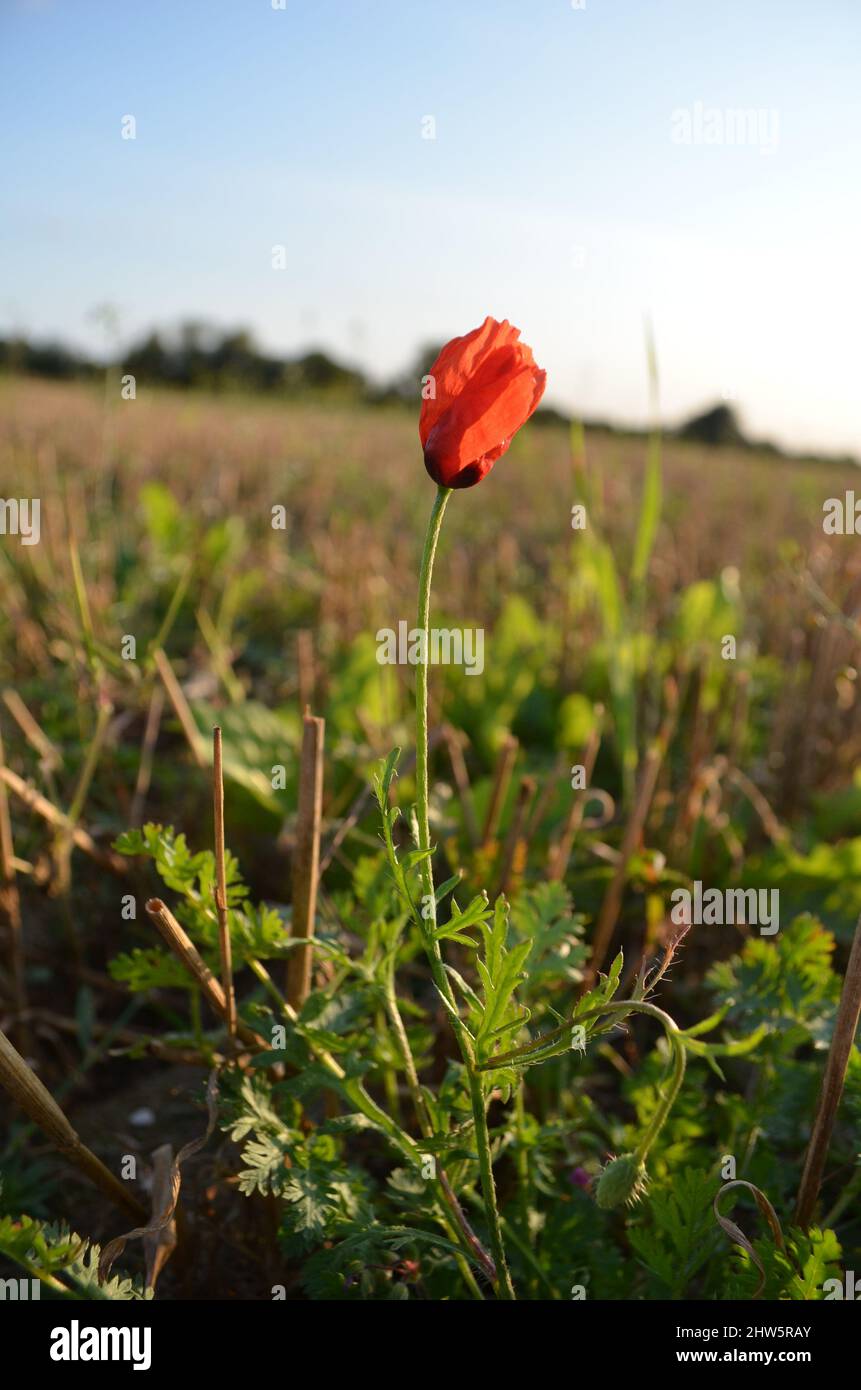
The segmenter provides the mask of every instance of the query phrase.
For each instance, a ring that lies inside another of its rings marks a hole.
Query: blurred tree
[[[692,440],[711,446],[727,445],[746,446],[748,442],[741,428],[735,411],[725,403],[721,403],[700,414],[693,417],[681,426],[678,432],[680,438]]]

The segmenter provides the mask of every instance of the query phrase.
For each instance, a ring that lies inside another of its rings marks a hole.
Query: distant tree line
[[[109,362],[95,360],[58,343],[37,344],[22,338],[0,340],[0,370],[61,380],[93,380],[103,378],[106,369],[134,376],[138,384],[226,392],[277,393],[282,396],[322,396],[373,405],[415,405],[421,400],[422,386],[442,345],[424,346],[408,369],[384,385],[373,384],[360,370],[343,365],[322,350],[314,349],[291,358],[272,357],[260,350],[247,330],[218,331],[201,322],[188,321],[172,332],[153,331]],[[543,407],[535,417],[544,423],[568,423],[568,418],[551,407]]]
[[[0,339],[0,369],[62,380],[90,380],[103,375],[107,366],[134,376],[140,384],[227,391],[306,393],[310,390],[360,399],[368,394],[369,387],[361,372],[341,365],[322,351],[311,351],[291,359],[272,357],[259,350],[250,333],[244,330],[222,332],[197,322],[186,322],[175,333],[152,332],[108,363],[95,361],[58,343],[36,344],[23,339]]]
[[[320,396],[349,403],[415,406],[421,397],[422,384],[440,349],[436,344],[423,347],[408,370],[382,386],[371,383],[359,369],[345,366],[318,348],[290,358],[272,357],[259,349],[250,333],[243,329],[222,331],[200,322],[188,321],[172,332],[153,331],[109,362],[97,361],[58,342],[34,343],[22,337],[0,339],[0,371],[39,376],[56,380],[93,380],[103,377],[107,368],[134,376],[138,384],[226,392],[276,393],[295,397]],[[750,439],[744,432],[734,409],[724,402],[692,417],[671,433],[682,439],[710,447],[725,446],[784,454],[775,444]],[[541,406],[534,419],[539,425],[568,424],[569,418],[551,406]],[[585,426],[622,435],[637,435],[643,432],[617,427],[603,420],[584,420]],[[838,460],[855,463],[853,458]]]

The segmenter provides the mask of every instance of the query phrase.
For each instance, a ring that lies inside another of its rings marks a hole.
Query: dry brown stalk
[[[113,711],[110,700],[103,689],[97,692],[97,711],[95,728],[73,794],[71,803],[65,817],[66,825],[57,838],[54,853],[56,868],[56,879],[55,890],[65,894],[69,890],[71,878],[71,856],[74,844],[74,830],[79,823],[102,752],[107,740]]]
[[[154,662],[197,765],[202,768],[207,764],[202,749],[202,739],[192,714],[189,704],[166,655],[161,648],[156,648],[153,653]]]
[[[105,849],[96,844],[91,835],[79,825],[73,825],[64,813],[34,788],[10,769],[0,766],[0,778],[24,805],[35,812],[56,829],[69,833],[74,844],[101,865],[118,874],[126,874],[129,869],[128,859],[109,849]]]
[[[540,791],[533,804],[525,830],[525,837],[529,842],[537,834],[543,822],[552,803],[558,787],[558,783],[565,773],[567,765],[567,756],[563,753],[559,753],[553,766],[544,778]]]
[[[161,899],[154,898],[147,901],[144,908],[157,927],[169,948],[174,952],[199,985],[212,1010],[223,1020],[227,1020],[227,1007],[224,992],[221,985],[201,957],[185,931]],[[268,1049],[270,1044],[237,1018],[236,1030],[237,1036],[248,1045],[257,1049]]]
[[[236,1035],[236,1009],[233,979],[232,954],[226,891],[226,883],[222,746],[222,732],[219,726],[213,729],[213,784],[214,830],[216,868],[215,903],[219,929],[219,944],[227,1027],[231,1037]]]
[[[17,1016],[16,1026],[21,1044],[26,1053],[30,1050],[29,1030],[25,1018],[28,1005],[25,971],[25,957],[20,900],[16,876],[14,847],[6,784],[0,779],[0,908],[8,921],[10,933],[10,955],[14,996],[13,1001]],[[2,734],[0,734],[0,771],[5,767]]]
[[[734,767],[728,772],[729,780],[739,788],[751,803],[758,815],[765,831],[774,844],[778,844],[789,840],[789,832],[779,821],[765,797],[755,785],[740,769]]]
[[[495,837],[519,749],[519,742],[514,736],[508,735],[503,743],[498,759],[494,783],[487,812],[482,838],[485,849],[489,849]]]
[[[500,874],[497,890],[497,896],[507,891],[519,844],[522,842],[527,811],[535,793],[536,785],[535,780],[530,776],[522,776],[519,787],[514,811],[503,848]]]
[[[808,1229],[812,1220],[836,1117],[841,1098],[850,1056],[861,1013],[861,917],[857,922],[823,1079],[815,1119],[807,1152],[797,1201],[795,1221],[804,1231]]]
[[[300,710],[304,712],[313,702],[316,682],[313,637],[311,631],[307,629],[302,629],[297,632],[298,693]]]
[[[164,690],[162,685],[154,684],[150,700],[141,749],[140,760],[129,820],[132,826],[138,826],[143,818],[143,808],[150,784],[155,750],[164,707]]]
[[[293,861],[293,899],[291,935],[295,938],[305,938],[307,943],[296,947],[290,954],[287,975],[287,999],[292,1008],[299,1012],[310,991],[313,948],[309,940],[314,937],[319,867],[323,780],[323,756],[325,721],[306,710],[304,717],[298,802],[298,816]]]
[[[46,772],[58,771],[64,763],[59,752],[44,732],[19,695],[13,688],[3,689],[2,698],[10,713],[23,732],[25,737],[34,749],[39,753],[43,767]]]
[[[565,874],[577,833],[581,827],[600,746],[602,732],[603,706],[597,706],[595,710],[595,723],[589,735],[583,754],[583,762],[585,787],[572,801],[560,839],[552,854],[548,875],[549,881],[561,881]]]
[[[132,1214],[136,1220],[147,1217],[145,1209],[129,1190],[82,1141],[64,1113],[41,1081],[12,1045],[4,1033],[0,1030],[0,1081],[13,1100],[42,1131],[60,1153],[86,1176],[113,1202]]]
[[[146,1287],[155,1289],[159,1275],[172,1255],[177,1243],[177,1224],[175,1215],[171,1215],[165,1224],[160,1224],[164,1215],[175,1203],[172,1178],[173,1162],[173,1148],[168,1142],[152,1152],[151,1212],[150,1231],[143,1239],[146,1262]]]
[[[581,988],[584,993],[591,988],[604,962],[621,909],[629,863],[639,842],[652,801],[661,767],[669,741],[671,724],[668,718],[659,734],[652,743],[644,759],[633,808],[623,834],[618,864],[601,905],[595,931],[591,957]]]
[[[480,833],[462,746],[463,735],[448,724],[443,727],[443,736],[445,740],[454,779],[462,809],[464,824],[469,840],[473,847],[480,845]]]

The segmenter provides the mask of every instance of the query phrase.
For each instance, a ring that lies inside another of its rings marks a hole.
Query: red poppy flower
[[[480,327],[448,343],[441,351],[430,371],[436,398],[422,401],[419,430],[427,471],[438,485],[450,488],[465,488],[479,483],[508,448],[514,435],[534,412],[544,392],[547,374],[536,366],[531,349],[519,341],[519,331],[506,320],[499,322],[488,316]]]

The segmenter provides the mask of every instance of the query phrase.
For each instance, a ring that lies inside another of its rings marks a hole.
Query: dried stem
[[[150,786],[155,749],[164,707],[164,691],[161,685],[155,684],[152,690],[143,737],[138,771],[130,814],[130,824],[137,827],[142,821],[144,804]]]
[[[168,946],[181,961],[189,973],[199,985],[210,1006],[220,1019],[227,1021],[227,1004],[222,987],[202,958],[186,933],[162,900],[149,899],[144,907]],[[236,1035],[246,1044],[257,1049],[269,1049],[270,1044],[237,1018]]]
[[[297,634],[298,693],[300,709],[304,712],[313,703],[316,683],[316,676],[313,637],[311,631],[307,629],[300,629]]]
[[[584,993],[590,989],[605,960],[612,936],[621,908],[629,863],[639,842],[653,798],[660,770],[669,740],[670,724],[668,719],[646,754],[632,812],[624,831],[618,864],[601,906],[596,927],[591,958],[581,988]]]
[[[136,1220],[146,1219],[146,1211],[128,1189],[81,1140],[66,1116],[44,1085],[12,1045],[4,1033],[0,1030],[0,1081],[13,1100],[42,1131],[58,1151],[85,1175],[113,1202],[132,1214]]]
[[[475,810],[473,798],[462,747],[462,735],[450,725],[444,725],[443,733],[463,815],[464,824],[471,846],[476,847],[482,842]]]
[[[572,801],[560,839],[552,854],[548,877],[550,881],[560,881],[564,878],[577,833],[581,827],[600,745],[603,708],[599,705],[595,711],[596,721],[588,738],[583,756],[584,779],[585,787]]]
[[[39,754],[43,768],[48,773],[58,771],[63,765],[62,757],[29,710],[20,696],[14,689],[9,688],[2,691],[2,698],[12,716],[21,729],[26,739]]]
[[[519,749],[519,742],[514,736],[508,735],[501,748],[498,760],[494,783],[487,812],[483,833],[483,845],[488,849],[495,837]]]
[[[153,659],[166,691],[186,738],[197,766],[201,768],[205,766],[205,759],[202,749],[202,740],[187,700],[164,652],[160,647],[153,650]]]
[[[177,1222],[174,1214],[164,1226],[159,1226],[160,1220],[174,1202],[172,1181],[174,1161],[173,1150],[169,1143],[158,1147],[152,1154],[151,1212],[150,1227],[159,1227],[143,1238],[146,1261],[146,1287],[154,1290],[161,1272],[175,1250],[177,1243]]]
[[[507,892],[511,875],[514,868],[518,845],[522,842],[527,812],[535,793],[536,785],[534,779],[529,776],[523,776],[520,782],[514,811],[506,837],[502,853],[502,862],[499,880],[496,892],[497,896]]]
[[[59,830],[68,832],[74,844],[99,864],[116,873],[124,875],[129,872],[129,862],[124,856],[98,846],[89,833],[78,825],[73,825],[62,811],[10,769],[6,767],[0,767],[0,778],[22,803],[42,817],[46,822]]]
[[[225,1002],[228,1033],[232,1037],[236,1035],[236,1009],[233,979],[232,956],[226,886],[222,744],[222,731],[217,725],[213,731],[213,789],[215,853],[216,867],[215,904],[219,930],[219,942],[223,990]]]
[[[824,1075],[815,1119],[807,1152],[796,1208],[796,1224],[806,1231],[812,1220],[836,1117],[841,1098],[850,1055],[861,1014],[861,917],[856,927]]]
[[[299,1013],[310,991],[313,947],[311,943],[315,930],[316,902],[319,873],[320,833],[322,813],[324,720],[313,716],[306,710],[304,717],[298,804],[298,815],[293,860],[293,899],[291,936],[305,942],[291,951],[288,963],[287,998],[291,1007]]]
[[[14,847],[6,784],[0,778],[0,908],[8,921],[10,933],[10,952],[15,1009],[20,1042],[26,1052],[30,1050],[29,1030],[25,1020],[28,1003],[25,973],[25,958],[20,900],[16,877]],[[5,766],[2,734],[0,734],[0,771]]]

